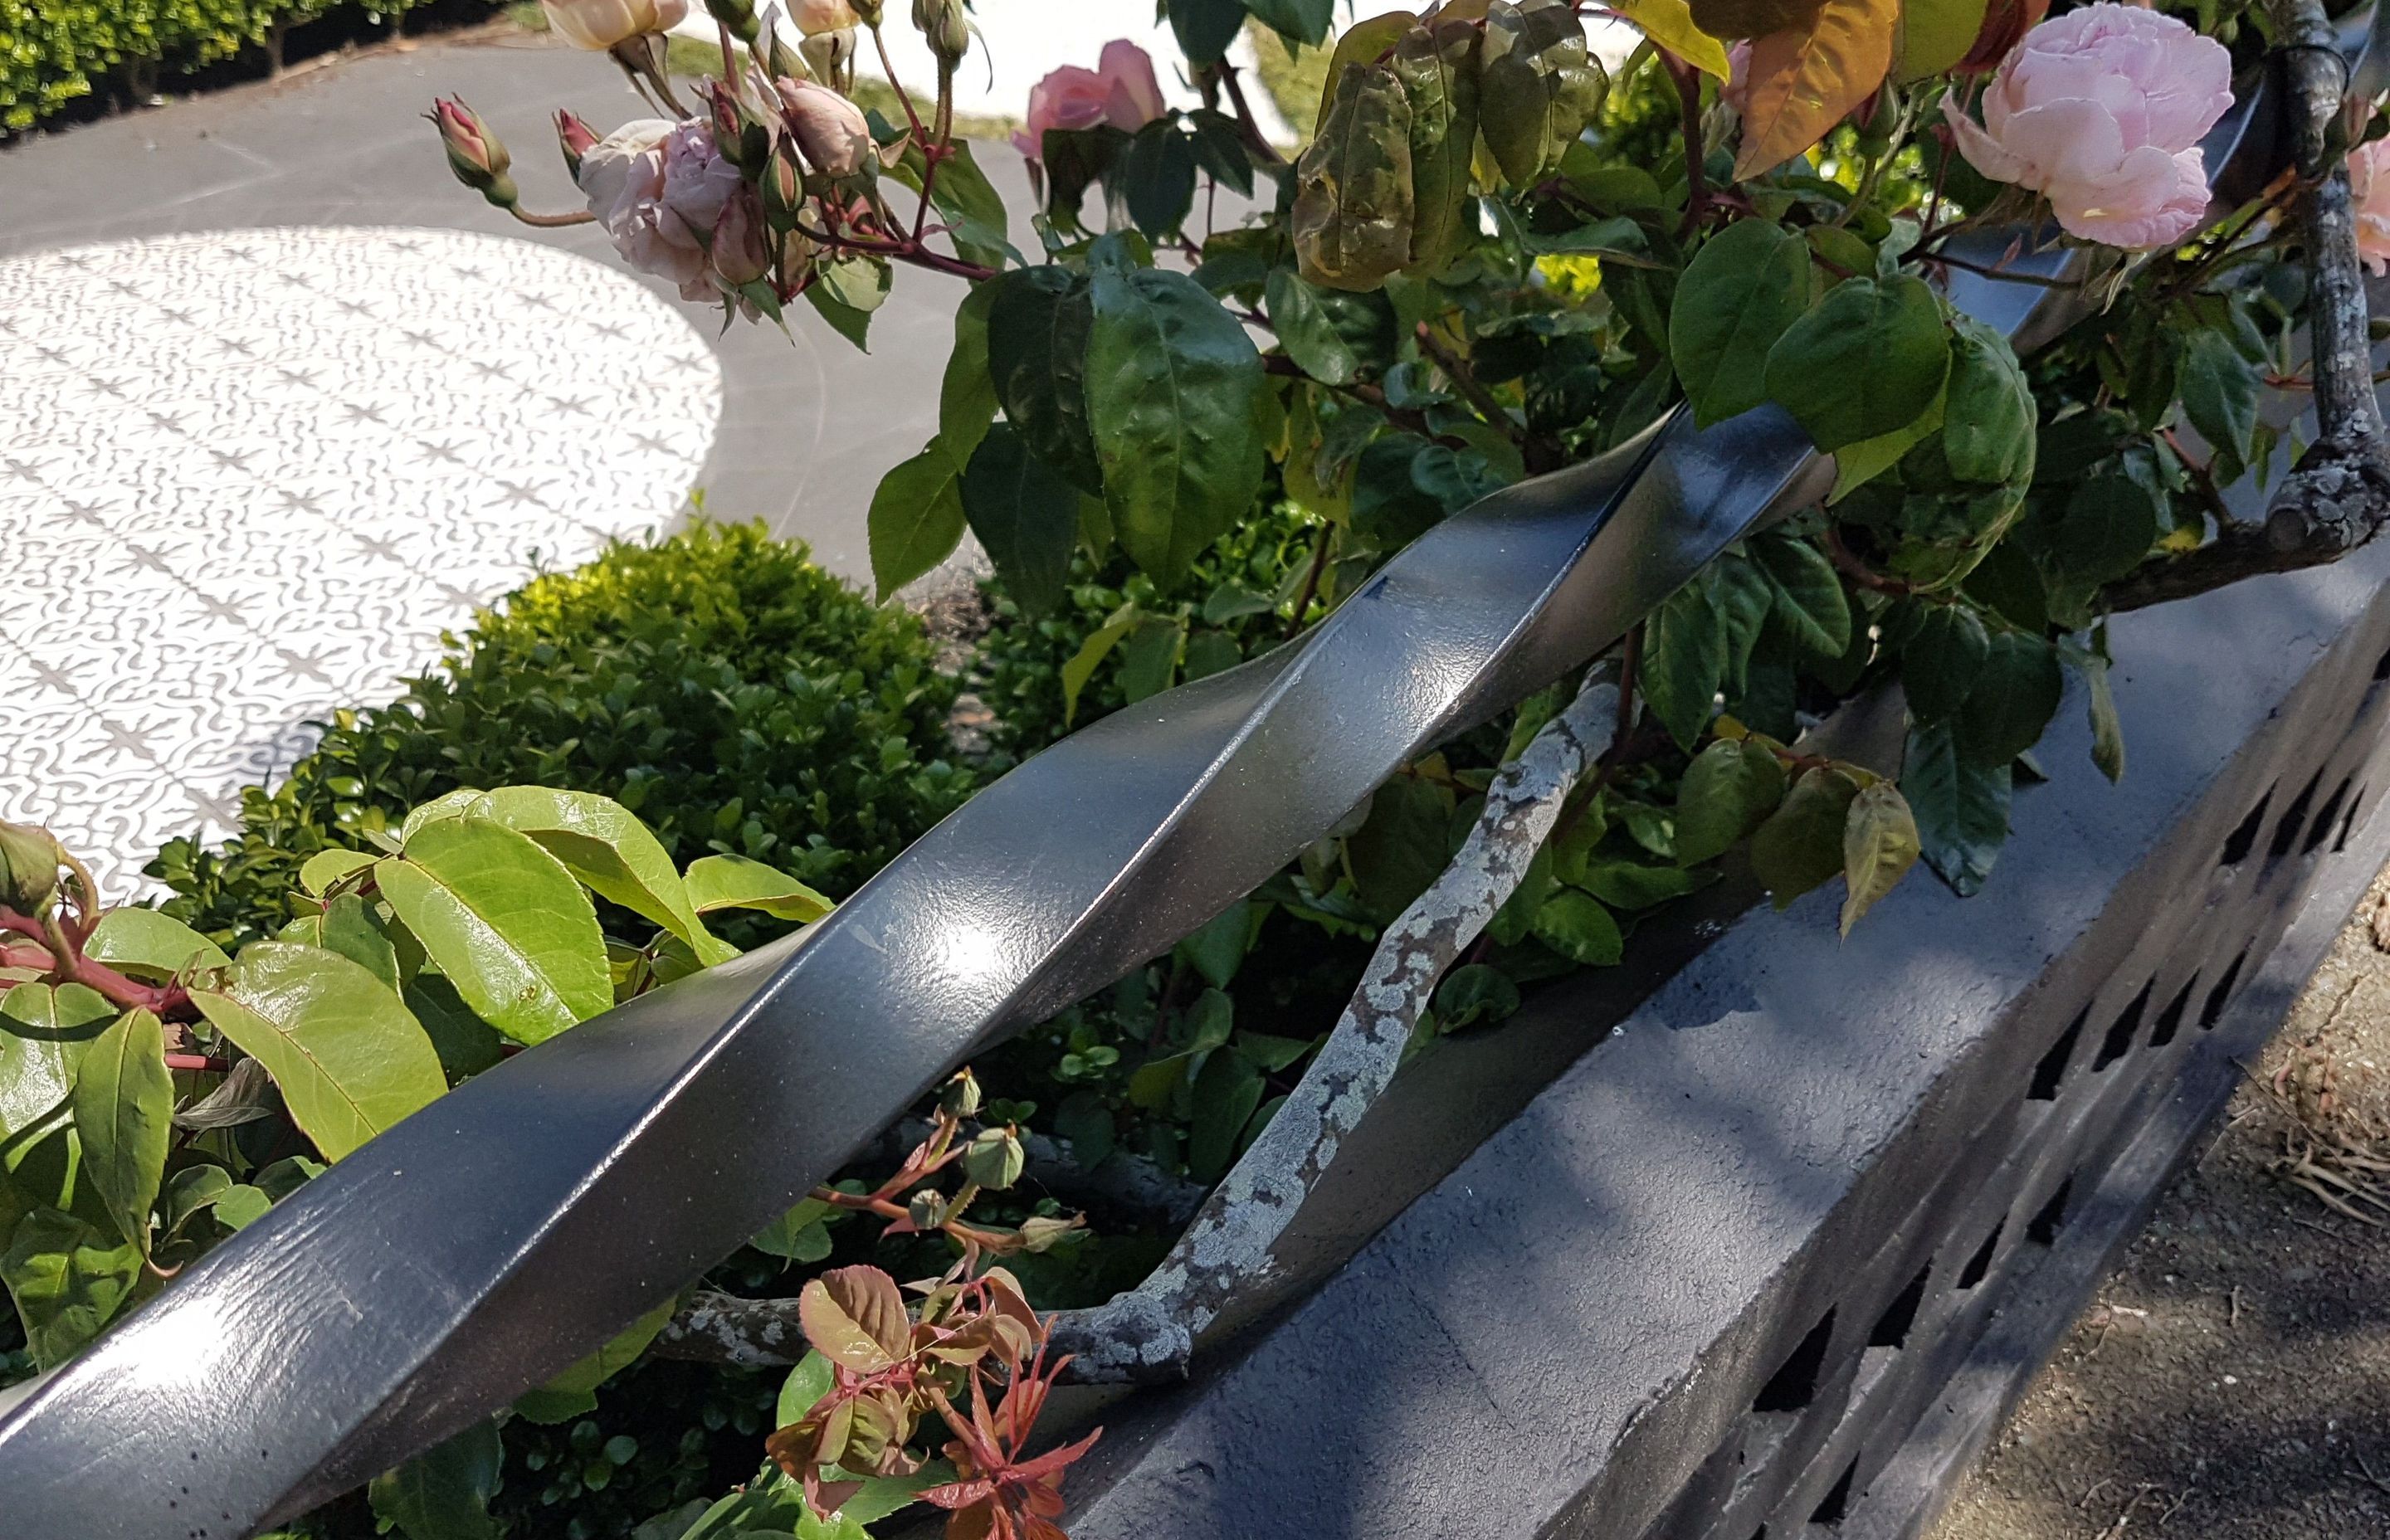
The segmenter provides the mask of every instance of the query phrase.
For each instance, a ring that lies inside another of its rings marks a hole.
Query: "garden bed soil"
[[[2390,1534],[2390,1231],[2348,1218],[2287,1181],[2300,1154],[2330,1174],[2309,1177],[2332,1192],[2332,1175],[2390,1194],[2390,1174],[2365,1171],[2333,1150],[2344,1140],[2390,1152],[2390,872],[2374,884],[2232,1103],[2228,1121],[2176,1183],[1936,1526],[1930,1540],[2116,1540],[2149,1534],[2175,1540],[2376,1540]]]

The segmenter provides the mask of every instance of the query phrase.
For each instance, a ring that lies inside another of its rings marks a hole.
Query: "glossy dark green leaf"
[[[1673,594],[1648,621],[1638,679],[1649,707],[1679,745],[1690,752],[1697,744],[1716,712],[1716,696],[1725,680],[1728,663],[1727,634],[1707,596],[1704,584],[1696,579]]]
[[[1199,553],[1248,511],[1261,486],[1266,462],[1255,410],[1266,383],[1262,359],[1241,326],[1209,293],[1182,273],[1147,269],[1099,273],[1092,285],[1093,322],[1086,347],[1086,395],[1107,503],[1117,537],[1133,560],[1164,587],[1176,581]]]
[[[1034,455],[1009,422],[989,428],[960,480],[962,502],[970,526],[987,553],[1007,593],[1033,618],[1051,611],[1062,598],[1079,536],[1080,492]]]
[[[1266,302],[1273,328],[1287,355],[1311,378],[1330,385],[1349,385],[1360,372],[1360,358],[1333,320],[1320,290],[1289,267],[1272,268],[1266,278]]]
[[[700,915],[733,908],[755,909],[787,920],[808,924],[831,911],[832,901],[793,878],[764,863],[736,854],[717,853],[700,858],[688,866],[685,880],[693,905]]]
[[[1750,219],[1731,223],[1700,248],[1678,283],[1668,323],[1670,360],[1702,426],[1755,408],[1767,398],[1766,362],[1770,350],[1809,306],[1812,284],[1809,250],[1801,237],[1770,220]]]
[[[1213,988],[1227,990],[1250,948],[1257,917],[1263,907],[1249,899],[1237,902],[1177,944],[1176,953]]]
[[[1456,1032],[1479,1023],[1494,1025],[1516,1013],[1522,999],[1518,985],[1497,969],[1481,962],[1458,967],[1445,978],[1433,995],[1433,1008],[1440,1032]]]
[[[1607,77],[1600,63],[1588,55],[1582,23],[1569,0],[1494,0],[1486,8],[1481,56],[1480,133],[1511,186],[1525,189],[1559,166],[1565,151],[1600,110],[1607,92]]]
[[[1186,115],[1194,134],[1194,148],[1200,169],[1206,174],[1247,198],[1253,195],[1254,186],[1253,156],[1234,118],[1214,109],[1198,109]],[[1214,282],[1203,280],[1216,292],[1221,291]]]
[[[151,1218],[162,1181],[172,1135],[174,1088],[165,1062],[163,1028],[157,1016],[147,1009],[128,1009],[90,1044],[79,1065],[72,1098],[74,1123],[81,1142],[83,1175],[95,1186],[120,1235],[146,1256],[148,1252]]]
[[[1901,648],[1902,676],[1910,713],[1921,722],[1939,721],[1958,712],[1974,687],[1991,649],[1990,634],[1972,610],[1960,605],[1923,605]]]
[[[492,790],[477,811],[532,840],[599,896],[639,915],[687,943],[708,967],[738,956],[737,950],[708,932],[700,922],[668,851],[644,823],[620,803],[591,792],[517,785]]]
[[[499,1490],[505,1451],[496,1422],[484,1420],[372,1481],[366,1492],[373,1514],[408,1540],[498,1540],[505,1531],[487,1508]]]
[[[1702,576],[1715,615],[1725,636],[1726,669],[1721,687],[1728,696],[1741,695],[1747,681],[1749,661],[1775,603],[1776,587],[1755,562],[1730,551],[1712,562]]]
[[[333,952],[289,943],[260,942],[246,947],[227,974],[223,992],[195,991],[192,997],[212,1026],[266,1068],[282,1092],[292,1119],[328,1160],[337,1161],[447,1090],[433,1045],[401,1000],[366,969]]]
[[[935,441],[926,449],[889,469],[875,491],[867,516],[867,539],[877,597],[883,601],[946,559],[958,545],[967,524],[960,491],[961,469],[942,441]]]
[[[1266,1084],[1258,1066],[1241,1053],[1231,1049],[1210,1054],[1194,1082],[1190,1099],[1191,1114],[1188,1149],[1189,1176],[1197,1182],[1208,1184],[1224,1175],[1234,1159],[1240,1136],[1266,1095]]]
[[[489,1068],[504,1058],[505,1038],[472,1012],[447,979],[425,970],[405,981],[401,996],[432,1043],[443,1070],[453,1080],[461,1080]]]
[[[1634,911],[1651,907],[1695,892],[1716,879],[1715,871],[1693,871],[1682,866],[1656,866],[1625,860],[1590,863],[1579,885],[1614,910]]]
[[[2032,478],[2037,446],[2037,408],[2030,387],[2008,340],[1992,328],[1971,317],[1958,316],[1954,323],[1954,345],[1945,409],[1944,447],[1950,473],[1961,481],[1997,484],[2024,483]]]
[[[1343,71],[1316,136],[1295,164],[1297,191],[1289,226],[1304,276],[1314,283],[1343,289],[1371,290],[1409,262],[1416,215],[1409,99],[1391,68],[1356,64]]]
[[[1843,769],[1820,765],[1805,772],[1788,790],[1781,804],[1752,835],[1750,856],[1754,873],[1768,889],[1779,910],[1844,870],[1844,835],[1848,811],[1858,791],[1857,782]]]
[[[300,917],[277,933],[276,939],[320,947],[338,953],[365,967],[392,990],[401,989],[402,980],[398,954],[375,907],[355,892],[344,892],[335,896],[320,913]]]
[[[1096,630],[1088,634],[1078,651],[1060,669],[1060,677],[1064,698],[1064,724],[1066,727],[1074,720],[1077,702],[1095,673],[1111,652],[1135,630],[1143,619],[1131,605]]]
[[[0,1147],[58,1112],[68,1103],[81,1059],[90,1046],[120,1015],[119,1008],[84,984],[24,982],[0,993]]]
[[[0,1283],[6,1284],[24,1332],[27,1347],[37,1368],[53,1369],[98,1335],[122,1307],[139,1280],[143,1264],[141,1251],[129,1244],[111,1244],[94,1226],[54,1209],[39,1208],[19,1219],[0,1259]]]
[[[966,260],[1001,270],[1009,257],[1017,263],[1021,256],[1009,246],[1009,213],[1003,199],[978,164],[970,140],[957,135],[949,142],[948,152],[932,189],[932,199],[949,230],[957,254]]]
[[[957,307],[954,341],[942,379],[936,446],[955,464],[966,463],[1001,405],[989,362],[989,317],[996,292],[992,283],[973,284]]]
[[[798,1202],[749,1241],[752,1246],[765,1254],[808,1264],[827,1259],[833,1247],[824,1222],[833,1211],[829,1203],[808,1198]]]
[[[1346,841],[1347,860],[1361,904],[1381,923],[1391,921],[1422,893],[1443,870],[1450,856],[1447,829],[1452,804],[1437,786],[1419,776],[1401,774],[1381,787],[1372,799],[1368,818]]]
[[[192,970],[225,967],[230,960],[220,948],[189,927],[156,910],[128,907],[108,911],[84,944],[86,956],[139,977],[162,980]]]
[[[1842,283],[1784,332],[1767,356],[1766,393],[1793,415],[1821,449],[1831,451],[1892,432],[1919,417],[1942,393],[1952,353],[1939,302],[1923,280],[1904,276],[1888,279],[1857,278]]]
[[[2178,382],[2186,418],[2212,444],[2229,451],[2244,465],[2252,457],[2260,383],[2255,366],[2236,348],[2230,336],[2219,331],[2200,328],[2181,338]]]
[[[1752,555],[1774,584],[1778,599],[1773,613],[1808,650],[1827,658],[1840,657],[1851,643],[1852,620],[1848,597],[1830,560],[1809,542],[1791,536],[1770,533],[1754,537],[1748,544]]]
[[[2004,764],[2037,743],[2062,701],[2064,676],[2054,647],[2041,637],[2004,631],[1993,636],[1982,671],[1955,720],[1958,744],[1968,755],[1982,764]]]
[[[1119,178],[1124,202],[1137,229],[1157,240],[1180,229],[1192,209],[1198,172],[1197,151],[1192,138],[1174,119],[1163,118],[1146,125],[1137,133],[1120,164]]]
[[[2065,590],[2089,590],[2128,573],[2147,558],[2164,532],[2160,507],[2145,485],[2127,474],[2111,469],[2085,479],[2066,503],[2054,548]]]
[[[1083,491],[1100,496],[1105,487],[1088,417],[1092,393],[1086,382],[1093,309],[1087,282],[1065,268],[1048,265],[1017,270],[992,279],[987,338],[989,368],[1007,417],[1036,455]]]
[[[1163,692],[1172,687],[1187,638],[1184,622],[1149,616],[1140,621],[1124,640],[1121,649],[1120,680],[1126,701],[1134,703]]]
[[[612,984],[593,905],[572,872],[533,840],[490,818],[470,815],[425,826],[405,841],[404,856],[380,862],[376,879],[383,897],[477,1015],[519,1043],[535,1043],[612,1007]]]
[[[1244,0],[1245,8],[1259,21],[1286,37],[1305,45],[1317,46],[1328,37],[1334,13],[1334,0]]]
[[[1219,61],[1242,27],[1247,11],[1246,0],[1169,0],[1168,17],[1182,53],[1189,65],[1200,67]]]
[[[1471,173],[1472,154],[1478,139],[1480,28],[1468,20],[1440,19],[1407,31],[1395,46],[1391,66],[1407,98],[1413,188],[1413,225],[1408,256],[1409,265],[1432,274],[1466,246],[1471,237],[1475,201]]]
[[[1776,754],[1755,742],[1718,740],[1705,747],[1695,757],[1679,784],[1675,818],[1675,852],[1677,861],[1689,866],[1714,858],[1751,835],[1780,804],[1785,791],[1785,773]]]
[[[1574,889],[1562,888],[1547,898],[1535,914],[1531,930],[1537,939],[1570,960],[1587,966],[1605,967],[1617,965],[1624,954],[1624,936],[1609,910],[1589,894]]]
[[[1911,728],[1898,784],[1916,821],[1921,853],[1928,865],[1958,893],[1966,897],[1981,890],[2009,833],[2011,771],[2007,759],[1989,764],[1960,751],[1952,724],[1943,723]]]

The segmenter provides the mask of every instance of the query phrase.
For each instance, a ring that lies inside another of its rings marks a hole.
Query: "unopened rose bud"
[[[882,0],[848,0],[850,6],[864,25],[876,28],[880,25],[882,16]]]
[[[430,116],[442,137],[449,165],[459,182],[482,195],[492,205],[511,209],[517,201],[516,188],[507,173],[511,159],[502,143],[472,110],[456,98],[438,99]]]
[[[750,45],[751,58],[756,69],[762,72],[764,85],[778,78],[803,79],[810,73],[801,54],[785,40],[779,28],[777,6],[766,12],[766,21]]]
[[[765,225],[753,193],[742,186],[726,199],[712,233],[710,257],[714,272],[731,289],[742,289],[763,277],[770,271],[770,254],[765,240]]]
[[[1043,1216],[1032,1216],[1020,1224],[1019,1232],[1025,1250],[1033,1253],[1044,1253],[1080,1227],[1080,1220]]]
[[[949,1209],[944,1195],[933,1189],[924,1188],[915,1193],[908,1201],[907,1216],[916,1228],[926,1231],[938,1229],[944,1222]]]
[[[739,41],[752,44],[759,35],[761,29],[757,13],[749,0],[702,0],[707,13],[728,29]]]
[[[800,45],[800,50],[813,76],[823,81],[838,80],[851,64],[856,49],[856,38],[852,29],[841,29],[805,35]]]
[[[1025,1152],[1012,1128],[986,1129],[974,1138],[964,1153],[963,1166],[968,1178],[980,1187],[991,1190],[1004,1190],[1018,1181],[1025,1166]]]
[[[848,0],[791,0],[790,17],[800,32],[808,37],[855,27],[861,19],[854,6]]]
[[[912,14],[914,26],[921,32],[933,55],[944,65],[950,68],[958,63],[968,52],[970,38],[968,21],[960,0],[913,0]]]
[[[970,1070],[966,1068],[947,1082],[941,1091],[941,1109],[948,1114],[959,1118],[966,1118],[976,1114],[982,1106],[982,1092]]]
[[[805,199],[803,167],[791,142],[783,139],[776,148],[758,177],[757,187],[761,207],[767,224],[776,231],[785,235],[794,229]]]
[[[555,119],[560,148],[570,173],[577,185],[583,160],[599,141],[599,137],[585,122],[569,110],[559,109]]]
[[[63,852],[55,838],[44,828],[0,821],[0,904],[27,917],[34,916],[48,903],[57,889],[59,867],[63,865]]]
[[[540,0],[552,28],[579,48],[602,52],[636,36],[668,32],[687,16],[687,0]]]
[[[807,164],[816,172],[836,182],[854,177],[878,166],[867,121],[859,108],[839,93],[814,82],[781,81],[777,87],[783,108],[783,118]]]
[[[699,89],[708,106],[710,122],[717,153],[748,176],[757,175],[768,160],[773,135],[726,81],[714,80],[704,83]]]

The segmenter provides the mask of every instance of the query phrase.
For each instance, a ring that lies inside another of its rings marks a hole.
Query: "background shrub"
[[[957,685],[935,668],[935,645],[910,613],[880,608],[812,563],[803,545],[773,540],[760,525],[700,525],[652,544],[618,543],[581,570],[538,578],[447,640],[447,656],[391,705],[336,712],[320,745],[273,789],[243,791],[240,832],[216,851],[186,838],[171,842],[148,869],[175,892],[165,909],[210,935],[242,942],[287,922],[298,865],[329,844],[361,848],[411,808],[456,788],[533,784],[601,792],[634,809],[681,863],[716,849],[768,862],[842,897],[967,797],[974,777],[950,759],[947,724]]]

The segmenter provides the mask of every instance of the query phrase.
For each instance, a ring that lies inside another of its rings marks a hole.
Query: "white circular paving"
[[[314,741],[307,723],[343,706],[384,701],[438,655],[440,634],[534,571],[582,561],[611,536],[650,532],[679,511],[713,438],[723,400],[720,366],[682,312],[619,271],[534,243],[444,230],[335,227],[221,232],[72,249],[0,262],[0,817],[45,823],[88,861],[114,897],[149,889],[138,870],[171,836],[231,828],[242,786],[271,780]]]

